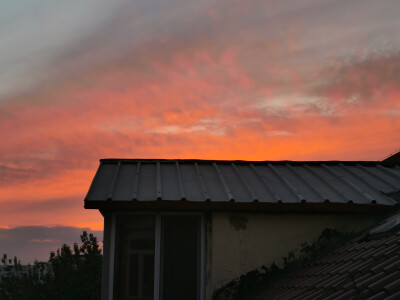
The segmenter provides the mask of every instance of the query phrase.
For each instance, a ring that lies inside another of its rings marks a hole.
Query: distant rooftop
[[[121,159],[102,159],[85,200],[85,208],[113,209],[134,208],[174,208],[181,207],[185,209],[233,209],[241,207],[258,210],[291,209],[345,210],[349,211],[389,209],[398,203],[389,195],[400,191],[400,165],[396,163],[390,164],[368,161],[242,161],[204,160]]]
[[[305,267],[266,287],[264,291],[255,296],[249,298],[254,300],[275,299],[400,299],[400,227],[397,223],[393,227],[387,226],[395,219],[400,218],[400,214],[397,213],[376,227],[344,246]],[[386,231],[381,230],[386,226]]]
[[[383,160],[382,162],[387,163],[400,163],[400,151],[399,151],[395,153],[390,155],[384,159]]]

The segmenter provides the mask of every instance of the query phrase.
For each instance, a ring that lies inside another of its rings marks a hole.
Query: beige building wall
[[[243,213],[214,213],[209,217],[207,235],[206,299],[211,299],[213,292],[235,278],[263,265],[269,266],[274,262],[278,265],[282,265],[285,256],[306,241],[312,243],[318,238],[323,230],[327,228],[337,229],[341,231],[358,231],[376,222],[376,215],[334,214],[267,214],[261,213],[257,214]]]

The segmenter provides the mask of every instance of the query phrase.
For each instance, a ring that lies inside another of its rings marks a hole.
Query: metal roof
[[[330,203],[357,205],[361,204],[391,206],[398,203],[386,194],[400,192],[400,165],[394,164],[390,166],[377,162],[344,162],[336,161],[314,162],[276,161],[261,161],[181,160],[140,159],[101,159],[99,167],[85,200],[85,208],[111,208],[118,203],[146,202],[169,203],[177,202],[208,203],[274,203],[287,204],[312,203],[328,205]]]

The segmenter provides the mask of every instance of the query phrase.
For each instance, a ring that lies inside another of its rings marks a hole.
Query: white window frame
[[[155,239],[154,272],[154,300],[162,300],[162,296],[160,295],[161,259],[161,216],[199,216],[200,218],[200,279],[199,277],[200,300],[205,300],[205,271],[206,267],[205,254],[206,251],[205,246],[205,225],[204,214],[199,212],[165,212],[143,211],[138,212],[114,211],[111,215],[111,236],[110,240],[109,275],[109,280],[108,299],[113,300],[114,276],[115,252],[116,230],[116,222],[117,216],[125,215],[147,215],[155,217]]]

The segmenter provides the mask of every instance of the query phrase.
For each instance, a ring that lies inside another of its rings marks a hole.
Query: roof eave
[[[213,202],[209,201],[203,202],[179,201],[167,201],[163,200],[147,201],[96,201],[92,200],[88,201],[85,200],[84,207],[87,209],[112,210],[136,210],[191,211],[242,211],[258,213],[260,212],[283,213],[374,213],[378,214],[397,210],[399,205],[363,204],[341,203],[279,203],[257,202],[237,203],[239,202]]]

